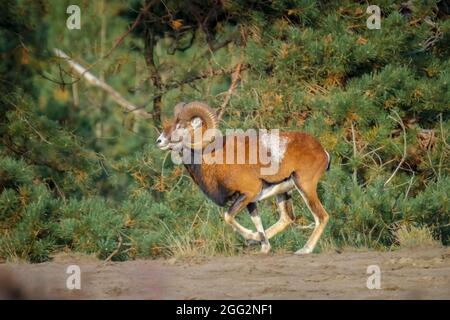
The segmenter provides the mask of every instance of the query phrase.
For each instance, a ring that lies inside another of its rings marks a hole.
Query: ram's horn
[[[186,121],[190,121],[194,118],[199,117],[205,125],[206,129],[205,131],[210,129],[214,130],[218,128],[218,120],[214,110],[207,105],[208,104],[201,102],[195,101],[185,105],[181,107],[180,111],[177,116],[181,119]],[[210,140],[206,141],[195,141],[189,144],[189,147],[195,149],[200,149],[205,146],[213,140],[213,136]]]
[[[183,108],[186,104],[185,102],[181,102],[176,105],[175,105],[173,113],[174,113],[175,118],[180,114],[183,109]]]

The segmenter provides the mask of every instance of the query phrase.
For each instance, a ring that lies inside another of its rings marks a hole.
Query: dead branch
[[[105,265],[117,254],[118,254],[120,249],[122,245],[122,240],[123,242],[122,236],[119,234],[118,238],[119,242],[117,248],[103,261],[103,265]]]
[[[218,114],[218,121],[220,121],[224,115],[225,109],[237,85],[237,81],[240,75],[240,73],[242,65],[240,62],[239,64],[237,64],[235,72],[232,75],[232,81],[230,86],[226,94],[226,96],[221,106],[220,110]]]
[[[206,79],[215,76],[226,75],[231,73],[235,73],[237,69],[237,65],[234,69],[228,70],[221,70],[221,69],[209,72],[209,73],[202,74],[190,77],[186,79],[170,84],[165,87],[166,91],[163,92],[165,92],[170,91],[168,90],[174,89],[194,81]],[[244,65],[238,64],[242,66],[240,66],[240,72],[249,68],[249,66],[248,65]]]
[[[79,64],[72,59],[60,49],[54,48],[54,51],[57,57],[65,60],[71,67],[73,71],[74,71],[82,77],[89,83],[92,85],[100,88],[109,94],[110,97],[124,109],[128,112],[132,112],[137,115],[143,118],[148,119],[152,118],[152,115],[146,112],[139,107],[133,104],[128,101],[119,93],[110,86],[96,77],[89,71],[84,67]]]
[[[402,129],[403,133],[403,143],[404,141],[403,150],[403,154],[401,160],[396,168],[392,174],[389,178],[384,184],[385,187],[390,181],[391,181],[398,171],[405,160],[406,158],[407,152],[406,129],[402,120],[398,113],[394,110],[393,111],[398,119],[394,118],[395,117],[389,116],[389,117],[398,123],[399,123]]]
[[[353,156],[356,160],[357,154],[357,148],[356,143],[355,132],[353,122],[352,120],[351,125],[352,138],[353,144]],[[356,166],[353,170],[353,180],[356,185],[357,182],[357,170]]]
[[[153,5],[157,2],[155,1],[150,1],[141,9],[138,15],[133,23],[130,28],[119,37],[115,42],[111,48],[102,58],[103,59],[109,56],[123,41],[139,24],[143,18],[146,13],[148,12],[152,5]]]

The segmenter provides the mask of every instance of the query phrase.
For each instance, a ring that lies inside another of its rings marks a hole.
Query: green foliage
[[[422,192],[413,197],[407,195],[408,185],[385,188],[384,183],[386,177],[377,177],[370,185],[363,187],[353,183],[351,177],[339,168],[330,171],[323,184],[322,199],[327,210],[333,213],[333,217],[330,221],[327,231],[329,237],[344,245],[380,248],[384,246],[389,246],[395,242],[395,230],[397,225],[410,225],[415,223],[432,227],[435,237],[443,240],[448,244],[448,224],[450,220],[450,214],[448,207],[449,181],[447,177],[437,182],[433,182]]]
[[[153,113],[155,97],[161,95],[162,116],[169,116],[175,103],[197,99],[206,101],[214,107],[221,106],[231,82],[230,74],[239,62],[243,65],[239,83],[226,108],[222,128],[278,128],[282,130],[302,130],[315,135],[332,155],[332,169],[324,175],[319,191],[324,207],[332,216],[321,243],[382,249],[411,242],[412,238],[437,239],[448,245],[450,240],[449,177],[450,26],[449,13],[441,1],[377,1],[382,11],[381,30],[366,29],[366,3],[345,0],[328,2],[307,0],[253,1],[168,1],[156,3],[151,12],[152,18],[140,24],[115,47],[116,42],[134,21],[144,1],[134,1],[129,5],[121,1],[21,1],[7,0],[0,14],[0,260],[22,259],[38,262],[48,260],[56,251],[67,250],[96,254],[103,259],[123,260],[153,256],[185,256],[241,253],[245,244],[222,221],[223,210],[206,199],[183,170],[153,145],[159,130],[152,121],[143,121],[123,112],[107,94],[71,76],[66,64],[52,57],[52,48],[57,47],[65,51],[133,103]],[[299,228],[312,220],[300,197],[295,195],[297,223],[271,241],[274,250],[297,250],[307,239],[309,231]],[[82,7],[82,30],[65,29],[66,9],[70,3]],[[267,200],[260,206],[265,226],[273,224],[278,218],[273,200]],[[154,83],[154,71],[148,64],[149,36],[153,51],[152,57],[162,84],[159,88]],[[244,212],[237,218],[251,228],[250,218]]]

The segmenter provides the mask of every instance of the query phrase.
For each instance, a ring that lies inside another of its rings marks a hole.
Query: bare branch
[[[115,255],[119,253],[120,247],[121,249],[123,239],[121,235],[119,233],[118,240],[119,240],[117,248],[103,261],[103,265],[106,265]]]
[[[103,59],[109,56],[123,41],[139,24],[143,18],[146,13],[148,12],[152,5],[153,5],[158,1],[149,1],[139,12],[139,13],[134,22],[129,29],[125,32],[116,40],[114,44],[111,48],[102,58]]]
[[[232,81],[230,86],[226,94],[226,96],[221,106],[220,110],[218,114],[218,121],[220,121],[224,115],[225,109],[237,85],[237,81],[240,75],[240,73],[242,65],[240,62],[238,65],[237,63],[236,69],[232,76]]]
[[[389,178],[384,184],[385,187],[390,181],[391,181],[398,171],[405,160],[406,159],[407,151],[406,131],[406,129],[401,118],[398,113],[394,110],[393,111],[398,119],[398,120],[389,115],[389,117],[398,123],[399,123],[403,131],[403,138],[404,142],[402,159],[392,174]]]
[[[89,71],[84,67],[79,64],[73,60],[66,54],[60,49],[54,48],[54,51],[57,57],[65,60],[71,67],[73,71],[74,71],[86,80],[90,84],[100,88],[107,92],[112,99],[116,102],[124,109],[128,112],[132,112],[137,115],[143,118],[148,119],[152,118],[152,115],[146,112],[139,107],[133,104],[128,101],[119,93],[110,86],[96,77]]]
[[[212,71],[189,77],[180,81],[173,80],[172,82],[163,85],[161,92],[153,96],[153,99],[157,97],[162,97],[163,95],[171,90],[176,89],[185,85],[189,85],[193,82],[210,78],[217,76],[221,76],[235,73],[236,66],[232,69],[222,70],[221,69]],[[249,65],[242,65],[240,69],[241,72],[249,68]],[[141,88],[133,91],[141,90]]]
[[[353,122],[352,120],[351,125],[352,138],[353,144],[353,156],[355,160],[356,158],[358,153],[356,143],[355,132]],[[356,165],[355,168],[353,170],[353,180],[356,185],[357,182],[357,170]]]

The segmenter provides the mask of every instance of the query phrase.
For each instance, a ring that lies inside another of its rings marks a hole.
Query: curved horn
[[[211,129],[218,129],[218,120],[214,110],[205,103],[197,101],[194,101],[183,106],[178,115],[179,118],[190,122],[193,118],[198,117],[202,120],[206,127],[206,130]],[[204,141],[203,138],[201,141],[192,143],[188,146],[194,149],[198,149],[203,147],[208,143],[212,142],[212,139],[208,141]]]
[[[181,102],[177,104],[176,104],[174,108],[174,111],[173,112],[175,117],[177,117],[179,115],[183,108],[186,104],[185,102]]]

